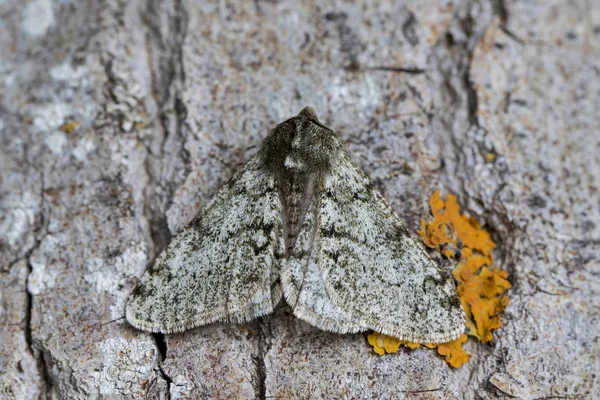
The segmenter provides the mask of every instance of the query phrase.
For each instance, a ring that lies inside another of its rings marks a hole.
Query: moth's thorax
[[[337,155],[341,146],[339,140],[334,132],[320,123],[312,109],[307,108],[297,116],[280,124],[271,131],[265,140],[262,150],[267,164],[275,174],[311,174],[326,171],[331,167],[332,161]]]
[[[270,132],[265,140],[262,151],[269,169],[277,179],[284,216],[284,223],[286,238],[286,245],[288,252],[294,244],[316,188],[320,185],[322,178],[327,172],[338,155],[341,146],[339,140],[334,132],[320,123],[313,109],[306,108],[299,115],[280,124]]]

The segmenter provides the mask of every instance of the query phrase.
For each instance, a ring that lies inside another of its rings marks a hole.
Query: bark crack
[[[27,163],[33,167],[39,175],[40,179],[40,194],[39,213],[36,217],[36,222],[33,228],[33,234],[35,239],[35,243],[26,253],[21,260],[27,260],[27,275],[24,290],[26,296],[25,303],[23,332],[29,353],[36,361],[36,368],[42,381],[42,393],[39,395],[49,399],[53,390],[53,384],[45,357],[43,348],[39,342],[34,343],[32,324],[33,312],[34,295],[29,289],[29,282],[33,269],[31,257],[39,249],[42,241],[47,234],[50,208],[47,204],[44,196],[45,192],[45,179],[43,171],[38,167],[34,165],[27,160]]]
[[[509,30],[507,25],[509,18],[509,14],[504,0],[492,0],[492,5],[494,14],[499,17],[500,21],[500,29],[508,36],[515,41],[520,44],[524,44],[524,41],[511,31]]]
[[[159,356],[158,369],[162,377],[165,381],[167,386],[167,390],[166,397],[169,400],[171,399],[170,389],[173,382],[171,378],[165,371],[162,365],[165,360],[167,356],[168,350],[168,346],[163,333],[153,333],[152,335],[155,341],[157,348],[159,352]]]
[[[52,394],[54,391],[54,385],[51,376],[47,360],[44,351],[40,351],[36,361],[36,364],[43,382],[45,391],[45,398],[48,400],[52,399]]]
[[[413,390],[409,390],[401,391],[401,393],[414,394],[427,393],[440,391],[443,389],[441,388],[434,388],[436,389],[431,389]]]
[[[265,358],[270,351],[272,346],[272,329],[271,325],[272,321],[272,316],[266,316],[258,319],[256,323],[257,334],[256,341],[257,354],[253,358],[254,363],[256,368],[256,372],[254,384],[256,398],[260,400],[268,399],[267,394],[266,380],[267,376],[267,370],[265,362]]]
[[[467,65],[465,69],[464,78],[464,82],[463,82],[467,99],[468,115],[468,119],[471,126],[479,127],[478,112],[478,96],[476,90],[470,77],[470,73],[472,61],[472,50],[468,51]]]
[[[422,68],[414,67],[409,67],[389,66],[373,66],[364,68],[368,71],[382,71],[399,73],[414,74],[422,74],[426,72],[426,70]]]

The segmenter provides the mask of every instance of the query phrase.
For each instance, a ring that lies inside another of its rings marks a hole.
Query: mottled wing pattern
[[[442,272],[410,234],[402,222],[360,169],[353,163],[349,154],[343,150],[333,162],[329,173],[325,176],[321,193],[318,220],[320,247],[319,266],[327,292],[333,303],[350,315],[353,321],[358,321],[371,329],[406,341],[444,343],[456,338],[464,331],[464,314],[450,276]]]
[[[281,257],[283,253],[281,210],[276,181],[262,165],[260,152],[245,165],[215,197],[209,206],[190,223],[181,234],[176,237],[143,276],[129,299],[126,309],[126,318],[134,326],[143,330],[167,333],[179,332],[201,325],[217,321],[244,322],[259,316],[271,313],[281,296],[278,280],[279,273],[276,258]]]
[[[295,316],[322,330],[347,333],[363,331],[368,328],[362,325],[334,303],[328,297],[322,275],[319,268],[320,239],[316,221],[318,204],[318,197],[314,197],[309,206],[294,246],[287,259],[283,263],[281,277],[281,283],[286,301],[290,306]]]

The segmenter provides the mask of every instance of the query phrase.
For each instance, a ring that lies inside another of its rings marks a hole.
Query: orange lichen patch
[[[492,267],[492,251],[495,246],[490,235],[474,218],[460,214],[460,209],[455,196],[449,195],[445,201],[440,197],[439,191],[435,191],[431,197],[429,202],[434,219],[429,222],[422,220],[419,234],[428,246],[437,249],[448,258],[459,258],[460,262],[452,273],[458,284],[457,293],[466,313],[466,325],[469,335],[476,337],[483,343],[493,340],[492,330],[499,328],[501,324],[500,314],[509,303],[509,298],[502,294],[512,286],[507,279],[508,273]],[[441,344],[424,344],[425,347],[436,348],[438,353],[453,367],[458,368],[469,360],[470,356],[462,347],[468,336],[464,334],[455,341]],[[412,349],[420,347],[420,344],[401,341],[376,332],[369,336],[369,342],[373,347],[375,352],[380,355],[397,352],[400,345],[404,345]]]
[[[385,354],[386,352],[384,346],[383,340],[384,340],[383,336],[386,336],[373,331],[372,333],[367,336],[368,343],[372,346],[374,351],[380,356]]]
[[[426,244],[430,247],[435,248],[443,252],[444,247],[451,246],[459,249],[464,246],[474,251],[476,250],[484,255],[490,256],[495,245],[487,231],[481,228],[479,223],[473,218],[466,216],[460,214],[460,208],[454,195],[448,195],[446,201],[442,200],[440,196],[439,191],[435,191],[429,201],[432,212],[434,216],[434,220],[428,223],[424,220],[421,221],[421,228],[419,233]]]
[[[467,341],[467,335],[464,334],[454,341],[442,344],[430,344],[432,343],[423,344],[404,341],[380,333],[372,332],[368,337],[368,341],[376,353],[380,355],[392,353],[396,353],[401,345],[403,345],[411,349],[415,349],[423,346],[431,349],[436,348],[439,355],[443,356],[450,365],[455,368],[459,368],[470,359],[470,355],[463,350],[462,345]]]
[[[72,121],[62,125],[61,130],[66,133],[69,134],[73,132],[78,126],[78,124],[76,121]]]
[[[500,271],[497,267],[491,270],[484,266],[478,274],[463,282],[459,282],[457,290],[460,299],[467,316],[467,324],[470,334],[476,337],[482,342],[486,343],[493,339],[492,330],[501,327],[500,314],[508,304],[509,300],[507,296],[500,296],[512,286],[506,279],[508,275],[506,271]]]
[[[490,257],[477,254],[471,254],[463,259],[452,272],[452,273],[457,282],[463,282],[467,281],[475,275],[476,275],[481,268],[486,266],[490,266],[492,261]]]
[[[369,343],[377,354],[382,355],[386,353],[396,353],[398,350],[400,345],[405,343],[396,338],[375,332],[368,335],[368,341]]]
[[[492,251],[495,245],[487,231],[472,217],[462,215],[455,196],[448,195],[445,202],[440,196],[439,191],[435,191],[430,200],[430,206],[435,219],[428,223],[422,219],[420,234],[426,244],[441,251],[447,256],[449,252],[444,250],[458,247],[460,252],[453,251],[454,256],[460,254],[461,261],[453,271],[453,275],[458,283],[457,292],[466,314],[466,324],[470,334],[476,337],[483,342],[488,342],[494,338],[491,331],[501,326],[500,314],[508,303],[508,297],[501,295],[512,286],[507,279],[508,274],[495,268],[491,271],[488,267],[492,266]]]
[[[465,351],[461,346],[466,342],[468,338],[466,334],[463,334],[457,339],[451,342],[436,345],[438,354],[444,357],[446,361],[454,368],[460,368],[464,364],[470,359],[470,354]]]
[[[402,344],[411,349],[414,349],[419,348],[421,344],[420,343],[416,343],[404,341],[401,341],[401,345]]]

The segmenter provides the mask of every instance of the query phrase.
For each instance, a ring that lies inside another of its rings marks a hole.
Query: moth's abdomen
[[[284,225],[286,240],[286,254],[292,249],[299,232],[314,191],[313,189],[315,185],[314,179],[308,176],[288,175],[281,184],[281,191],[280,195],[282,200],[284,213]]]

